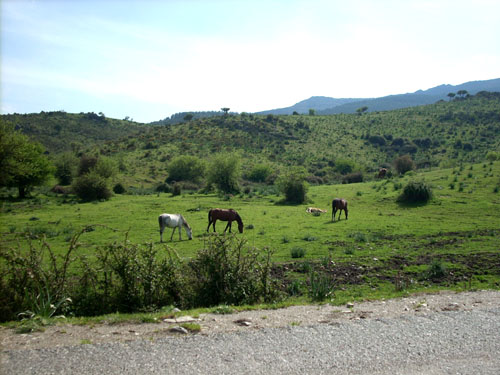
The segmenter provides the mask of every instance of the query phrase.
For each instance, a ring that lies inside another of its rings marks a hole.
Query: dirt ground
[[[45,327],[45,331],[26,334],[18,334],[12,329],[0,327],[0,350],[17,350],[61,346],[81,345],[91,343],[124,342],[138,340],[154,340],[170,335],[194,334],[179,332],[178,327],[187,321],[201,325],[200,335],[210,335],[222,332],[232,332],[254,330],[273,327],[302,326],[321,324],[335,324],[360,319],[377,319],[392,318],[405,315],[426,314],[444,311],[487,309],[500,306],[500,291],[476,291],[463,293],[445,292],[434,294],[421,294],[393,300],[354,303],[342,306],[320,305],[296,306],[281,309],[248,311],[231,314],[202,314],[197,318],[186,317],[162,320],[157,323],[130,324],[126,323],[112,324],[77,325],[61,324]]]

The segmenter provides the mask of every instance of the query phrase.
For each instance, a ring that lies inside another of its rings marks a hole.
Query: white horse
[[[184,227],[188,236],[189,240],[192,240],[192,232],[191,228],[183,216],[179,214],[169,214],[163,213],[158,218],[160,229],[160,242],[163,242],[162,238],[165,227],[173,228],[171,239],[172,240],[175,229],[178,228],[179,234],[179,240],[182,240],[181,235],[181,228]]]

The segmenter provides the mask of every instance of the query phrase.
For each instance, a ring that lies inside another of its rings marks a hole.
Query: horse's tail
[[[160,228],[161,228],[162,224],[162,215],[159,215],[158,220]]]
[[[208,218],[209,224],[212,220],[212,210],[209,210],[208,214]]]

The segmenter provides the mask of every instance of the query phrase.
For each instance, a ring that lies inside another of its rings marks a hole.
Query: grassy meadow
[[[245,239],[250,246],[261,249],[268,248],[273,250],[272,260],[277,268],[276,275],[283,279],[285,284],[298,280],[306,281],[308,269],[312,266],[327,267],[334,277],[336,288],[347,290],[369,288],[371,294],[387,289],[392,293],[399,277],[407,278],[409,290],[432,286],[427,283],[412,284],[412,280],[418,280],[435,259],[447,270],[448,277],[431,287],[463,287],[464,281],[468,286],[500,288],[500,161],[476,164],[468,164],[452,169],[439,169],[407,173],[404,177],[352,184],[311,186],[308,193],[309,203],[301,205],[285,205],[281,203],[282,197],[275,195],[241,194],[228,199],[212,194],[185,193],[175,197],[166,193],[136,196],[128,195],[115,195],[111,200],[95,203],[78,203],[67,198],[39,194],[30,200],[20,201],[3,200],[0,227],[3,248],[28,246],[24,238],[29,233],[43,237],[55,252],[63,253],[73,235],[86,226],[93,226],[79,238],[78,253],[92,256],[97,246],[124,241],[126,232],[128,240],[134,243],[152,243],[156,246],[173,248],[182,258],[193,257],[206,241],[207,215],[209,208],[234,208],[240,213],[245,225],[244,233],[235,235]],[[433,199],[426,205],[401,205],[396,200],[403,187],[412,180],[423,179],[433,187]],[[183,213],[193,230],[193,241],[188,241],[184,230],[180,242],[177,231],[170,242],[171,229],[166,228],[163,245],[159,243],[158,214],[165,213]],[[331,202],[334,197],[345,197],[349,203],[349,220],[342,213],[341,220],[331,222]],[[305,212],[308,205],[328,210],[318,217]],[[222,232],[226,223],[217,222],[217,231]],[[292,257],[293,251],[304,254],[297,258]],[[237,233],[237,226],[234,222],[233,233]]]

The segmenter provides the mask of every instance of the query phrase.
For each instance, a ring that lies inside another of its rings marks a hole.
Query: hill
[[[359,99],[349,98],[337,99],[328,97],[320,96],[314,96],[310,98],[297,103],[290,107],[265,111],[258,112],[254,114],[266,115],[269,114],[282,115],[286,115],[293,114],[295,111],[299,114],[307,114],[311,108],[317,111],[321,111],[351,103],[361,102],[366,99]]]
[[[359,172],[366,178],[371,178],[380,166],[390,167],[397,156],[409,154],[419,168],[452,166],[465,162],[479,162],[485,160],[489,152],[500,153],[500,94],[483,92],[474,96],[422,106],[379,112],[317,116],[302,115],[288,116],[243,114],[194,119],[178,124],[153,126],[106,118],[93,114],[70,114],[59,112],[24,115],[3,115],[1,119],[13,124],[34,139],[43,143],[51,154],[72,150],[79,154],[105,155],[116,160],[120,167],[120,178],[129,186],[148,188],[163,183],[168,175],[167,166],[177,156],[192,155],[204,161],[219,153],[238,153],[244,178],[248,178],[255,164],[266,164],[271,170],[270,183],[289,166],[304,168],[311,183],[332,183],[344,181],[350,173]]]
[[[56,153],[66,151],[77,151],[84,147],[88,147],[97,144],[123,137],[133,136],[143,130],[145,126],[135,122],[124,120],[119,120],[105,117],[103,114],[88,113],[72,114],[61,111],[53,112],[45,112],[43,111],[38,114],[10,114],[1,116],[1,121],[11,125],[16,129],[21,131],[28,136],[44,145],[47,150],[52,153]]]
[[[448,94],[458,92],[464,90],[473,95],[481,91],[500,92],[500,79],[491,79],[493,80],[473,81],[454,86],[445,84],[431,88],[427,90],[419,90],[413,93],[393,95],[377,98],[356,99],[352,98],[337,99],[325,97],[313,97],[295,104],[289,107],[258,112],[257,114],[293,114],[294,111],[303,114],[307,114],[310,109],[314,109],[316,113],[321,115],[345,113],[355,113],[357,109],[364,106],[368,107],[368,111],[384,111],[422,105],[433,104],[440,100],[449,100]]]
[[[244,172],[248,174],[254,165],[261,163],[269,164],[276,175],[291,165],[305,168],[312,183],[339,182],[347,174],[357,171],[370,174],[382,166],[390,166],[395,158],[408,153],[420,168],[453,165],[463,162],[478,162],[484,160],[489,152],[500,152],[500,94],[481,93],[466,99],[382,112],[365,113],[361,115],[345,114],[322,116],[286,116],[245,114],[203,118],[176,125],[149,127],[136,138],[109,142],[98,151],[102,154],[119,156],[129,168],[130,177],[141,178],[143,182],[163,181],[167,175],[166,166],[171,159],[179,155],[192,155],[207,161],[214,155],[223,152],[239,153]]]

